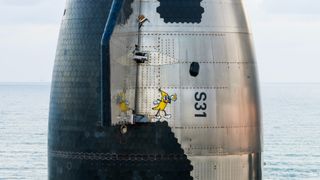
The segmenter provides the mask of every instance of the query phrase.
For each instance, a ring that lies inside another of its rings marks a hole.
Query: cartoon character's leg
[[[171,116],[172,115],[168,114],[167,113],[164,109],[165,116],[163,116],[167,119],[171,118]]]
[[[155,116],[156,121],[157,120],[160,120],[161,118],[160,114],[160,110],[158,110]]]
[[[158,116],[160,112],[160,110],[158,110],[155,116]]]

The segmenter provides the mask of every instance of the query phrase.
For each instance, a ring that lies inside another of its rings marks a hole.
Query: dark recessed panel
[[[198,76],[200,70],[200,66],[198,62],[192,62],[190,66],[190,70],[189,71],[191,76],[195,77]]]
[[[157,0],[160,2],[160,6],[157,8],[157,12],[159,13],[161,18],[163,18],[165,23],[200,23],[202,18],[202,14],[204,13],[204,9],[200,4],[202,0]]]

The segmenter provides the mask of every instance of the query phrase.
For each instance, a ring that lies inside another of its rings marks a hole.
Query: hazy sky
[[[318,59],[320,56],[320,0],[245,0],[251,23],[254,35],[259,74],[261,82],[320,82],[320,62]],[[65,3],[65,0],[0,0],[0,82],[46,82],[51,80],[54,59],[60,23]]]

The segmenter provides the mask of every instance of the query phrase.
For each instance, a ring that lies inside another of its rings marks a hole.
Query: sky
[[[265,83],[307,83],[320,82],[320,62],[317,57],[320,57],[320,0],[244,0],[251,24],[254,40],[260,82]],[[60,25],[65,3],[65,0],[0,0],[0,82],[50,82],[52,74],[55,53]]]

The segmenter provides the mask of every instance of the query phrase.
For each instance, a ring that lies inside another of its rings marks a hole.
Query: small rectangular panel
[[[245,180],[249,179],[250,166],[253,166],[248,164],[249,158],[249,154],[244,154],[242,155],[219,156],[195,156],[189,157],[192,162],[194,169],[192,173],[194,180]]]
[[[173,128],[177,138],[179,139],[179,142],[187,155],[193,156],[226,155],[230,154],[239,153],[258,152],[259,145],[255,143],[255,132],[256,127],[232,127],[230,128],[214,126],[184,126],[180,127]]]

